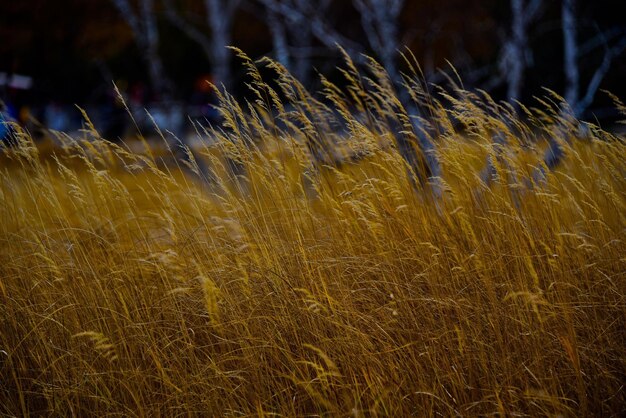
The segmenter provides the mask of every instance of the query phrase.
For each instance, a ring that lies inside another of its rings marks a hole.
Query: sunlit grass
[[[27,134],[21,131],[19,146],[5,150],[0,178],[0,415],[267,415],[398,416],[409,415],[621,415],[626,405],[623,381],[626,371],[625,308],[626,144],[595,126],[584,142],[568,133],[563,162],[540,181],[532,180],[541,162],[544,138],[567,125],[547,109],[529,111],[524,122],[492,102],[455,89],[446,100],[457,100],[451,108],[414,87],[412,91],[438,128],[436,142],[442,170],[438,194],[427,183],[417,188],[383,117],[394,116],[395,95],[373,67],[372,71],[387,95],[362,87],[354,72],[346,72],[352,82],[343,93],[326,83],[331,108],[313,98],[277,66],[281,92],[272,91],[248,63],[259,100],[249,106],[223,97],[224,127],[209,134],[215,139],[193,154],[206,163],[210,176],[169,149],[160,153],[151,144],[136,152],[105,141],[91,128],[82,141],[59,137],[61,144],[43,155]],[[489,185],[480,177],[489,153],[494,158],[496,174]],[[508,141],[503,153],[492,145],[492,134],[504,131]],[[315,147],[322,144],[326,160],[314,159]],[[347,103],[369,116],[371,124],[354,114]],[[333,118],[344,118],[342,132]]]

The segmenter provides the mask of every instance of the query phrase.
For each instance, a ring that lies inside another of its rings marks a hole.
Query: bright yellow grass
[[[400,416],[517,414],[557,416],[620,415],[626,406],[623,378],[626,371],[626,229],[626,145],[594,128],[591,141],[572,140],[563,163],[543,183],[530,188],[524,181],[540,163],[542,143],[511,141],[496,182],[486,187],[477,176],[491,147],[488,132],[497,122],[482,115],[471,133],[447,131],[437,142],[443,169],[444,192],[434,199],[428,188],[414,190],[402,159],[390,144],[388,134],[362,126],[341,145],[346,154],[366,146],[370,156],[334,168],[314,165],[300,139],[273,128],[257,131],[256,148],[241,144],[242,133],[229,134],[234,146],[221,142],[196,153],[207,161],[218,179],[208,185],[177,169],[171,156],[165,164],[145,153],[129,153],[102,140],[70,142],[45,158],[24,133],[19,147],[6,150],[0,183],[0,415],[76,415],[183,416],[265,415]],[[233,180],[225,154],[243,160],[242,178]]]

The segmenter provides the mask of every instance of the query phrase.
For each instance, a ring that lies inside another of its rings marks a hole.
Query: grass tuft
[[[0,415],[244,415],[433,416],[438,415],[617,416],[625,413],[626,338],[626,203],[624,141],[592,125],[585,140],[578,140],[578,128],[546,99],[538,108],[522,107],[524,118],[487,96],[457,89],[432,94],[410,76],[406,78],[407,95],[423,110],[425,130],[432,139],[441,169],[437,177],[417,184],[413,169],[398,149],[398,126],[412,142],[410,117],[381,66],[375,63],[362,75],[348,59],[344,89],[323,78],[321,98],[309,93],[275,61],[261,61],[278,73],[270,87],[252,61],[245,59],[255,101],[240,104],[228,93],[220,93],[223,126],[203,130],[211,138],[187,151],[188,161],[180,161],[178,152],[141,137],[137,150],[107,142],[90,123],[82,139],[56,135],[60,145],[45,152],[24,131],[17,131],[17,145],[4,150],[0,186]],[[541,160],[550,136],[558,134],[564,157],[556,167],[548,168]],[[201,174],[198,161],[206,165],[210,175]]]

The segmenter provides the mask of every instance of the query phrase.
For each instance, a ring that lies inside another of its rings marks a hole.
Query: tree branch
[[[135,38],[142,37],[142,32],[141,27],[138,16],[132,7],[128,0],[112,0],[113,4],[117,9],[122,17],[127,23],[130,27],[133,34]],[[137,39],[140,43],[144,43],[144,39]]]
[[[312,34],[327,47],[334,49],[337,45],[341,45],[354,59],[362,63],[366,62],[360,54],[363,50],[361,45],[347,38],[328,25],[319,15],[320,10],[312,10],[310,7],[306,7],[302,2],[298,1],[295,4],[287,1],[269,0],[258,0],[263,4],[271,11],[280,15],[292,23],[307,21],[310,26]]]
[[[600,85],[610,68],[613,59],[620,55],[626,48],[626,37],[624,35],[618,43],[611,48],[607,48],[602,62],[595,72],[587,87],[585,96],[574,105],[574,112],[576,116],[581,115],[591,104]]]
[[[209,58],[211,57],[211,42],[209,37],[203,32],[188,22],[180,16],[172,4],[171,0],[164,0],[165,13],[166,17],[170,23],[184,33],[201,47],[205,55]]]

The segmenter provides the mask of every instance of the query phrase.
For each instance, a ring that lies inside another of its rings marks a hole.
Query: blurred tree
[[[178,91],[189,95],[196,77],[213,70],[214,81],[236,90],[241,72],[231,65],[227,44],[240,46],[253,57],[274,53],[305,85],[314,66],[337,82],[341,83],[336,67],[340,58],[335,45],[341,44],[349,54],[362,64],[362,53],[372,55],[385,64],[393,80],[404,68],[396,53],[406,45],[417,58],[429,83],[445,83],[447,79],[438,71],[452,63],[468,88],[485,87],[497,98],[524,100],[541,93],[541,85],[563,93],[576,102],[579,113],[593,105],[594,113],[601,103],[611,104],[596,92],[605,87],[620,95],[626,94],[620,75],[626,70],[626,60],[623,53],[624,22],[619,12],[624,0],[577,0],[572,14],[576,27],[566,24],[569,12],[560,6],[572,1],[542,2],[535,0],[354,0],[56,0],[0,1],[0,72],[17,72],[33,76],[36,85],[31,99],[52,97],[65,101],[82,102],[92,100],[116,78],[135,82],[148,81],[160,91],[169,78]],[[531,63],[531,49],[535,58]]]
[[[179,9],[171,0],[165,0],[166,16],[170,22],[197,43],[209,58],[213,68],[214,83],[218,86],[223,86],[229,91],[232,86],[232,80],[230,62],[230,51],[226,48],[232,45],[233,35],[232,31],[235,17],[242,0],[204,0],[203,4],[206,25],[204,30],[200,29],[188,18]]]
[[[537,19],[541,11],[542,0],[510,0],[511,14],[511,32],[503,45],[499,62],[501,74],[506,78],[507,86],[507,99],[514,102],[520,100],[521,92],[524,82],[524,72],[531,60],[531,52],[528,40],[528,26]]]
[[[597,36],[604,50],[604,54],[601,62],[595,70],[589,82],[584,90],[584,96],[580,97],[580,80],[579,59],[581,55],[578,39],[578,28],[579,24],[576,14],[576,0],[562,0],[562,8],[561,12],[564,53],[565,90],[563,95],[574,117],[579,118],[591,104],[602,81],[608,72],[614,59],[620,55],[626,48],[626,25],[616,30],[609,30],[601,31]]]
[[[387,73],[390,82],[397,87],[400,103],[394,103],[394,108],[389,110],[386,115],[389,127],[394,136],[399,151],[411,169],[412,173],[422,184],[431,183],[435,193],[439,193],[438,181],[440,173],[440,166],[431,139],[421,124],[421,112],[402,86],[403,81],[398,68],[400,22],[399,18],[404,6],[404,0],[353,0],[352,5],[359,14],[361,22],[361,27],[370,48],[367,48],[358,42],[345,36],[327,21],[325,7],[313,7],[309,2],[268,0],[260,0],[270,12],[281,16],[295,26],[302,21],[309,22],[312,34],[328,48],[335,49],[340,45],[353,60],[367,62],[365,55],[368,51],[373,51],[382,64]]]
[[[257,0],[267,8],[268,14],[271,13],[283,20],[296,31],[306,22],[307,29],[321,44],[330,49],[337,50],[337,45],[341,45],[354,59],[362,61],[361,53],[365,51],[362,45],[358,42],[346,36],[337,28],[332,23],[329,18],[330,13],[328,9],[332,2],[328,0],[324,0],[314,3],[306,1],[294,0]],[[338,8],[342,5],[333,4]]]
[[[397,65],[397,60],[398,52],[401,46],[399,40],[399,16],[403,9],[405,0],[353,0],[353,4],[360,14],[362,25],[367,39],[370,46],[388,72],[392,80],[399,80],[400,76]]]
[[[305,11],[310,3],[306,0],[284,0],[280,6],[274,1],[260,0],[259,2],[266,7],[266,21],[272,37],[272,41],[275,57],[282,64],[305,86],[309,84],[309,73],[311,69],[311,52],[313,42],[311,30],[307,23]],[[322,13],[327,10],[330,0],[321,0],[315,7]],[[283,10],[282,14],[278,12],[279,8]]]
[[[172,93],[172,85],[166,75],[161,57],[159,53],[159,32],[157,24],[157,18],[153,0],[139,0],[139,4],[136,11],[129,0],[111,0],[123,18],[131,29],[140,52],[147,67],[151,85],[155,93],[160,95],[166,99],[171,97]]]

